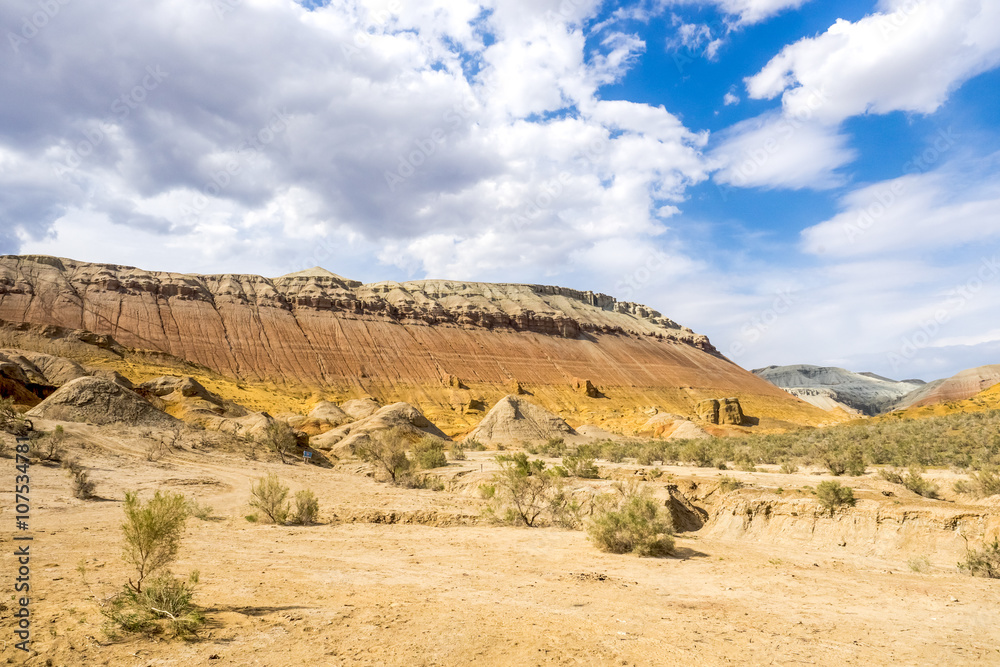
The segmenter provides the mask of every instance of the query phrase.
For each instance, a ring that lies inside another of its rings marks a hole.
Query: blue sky
[[[592,0],[359,0],[349,3],[279,0],[154,0],[135,7],[55,2],[47,12],[35,2],[16,0],[0,7],[0,236],[0,253],[41,253],[169,271],[277,275],[317,265],[363,281],[434,278],[559,284],[643,302],[712,339],[721,351],[747,369],[772,364],[813,363],[929,380],[1000,359],[1000,267],[1000,127],[1000,7],[988,0],[890,0],[829,3],[816,0],[649,0],[635,3]]]

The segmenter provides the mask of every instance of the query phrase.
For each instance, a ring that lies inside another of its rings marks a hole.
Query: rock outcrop
[[[704,429],[679,415],[664,413],[660,413],[650,418],[639,430],[638,436],[668,439],[700,439],[712,437]]]
[[[721,399],[708,399],[700,401],[696,407],[698,418],[710,424],[739,426],[747,422],[738,398],[723,398]]]
[[[758,376],[812,404],[823,409],[841,409],[846,412],[860,412],[867,415],[876,415],[891,409],[900,399],[925,385],[921,380],[896,381],[871,373],[858,373],[835,367],[822,367],[807,365],[772,366],[752,371]]]
[[[370,415],[310,439],[310,446],[325,451],[331,451],[336,455],[341,457],[354,455],[358,447],[374,437],[392,431],[397,435],[413,440],[425,437],[437,438],[443,441],[451,440],[418,410],[410,405],[400,402],[379,409]]]
[[[95,377],[81,377],[69,382],[28,412],[28,416],[59,421],[86,422],[98,425],[119,424],[139,426],[171,427],[179,423],[176,419],[157,409],[141,396],[107,379]]]
[[[554,437],[566,438],[579,435],[563,419],[520,397],[509,395],[499,401],[486,415],[477,427],[466,436],[466,440],[475,440],[487,446],[542,442]]]

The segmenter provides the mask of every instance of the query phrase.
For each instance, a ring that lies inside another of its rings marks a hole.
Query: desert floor
[[[56,466],[32,465],[32,654],[15,650],[13,632],[13,458],[0,458],[4,466],[2,571],[6,587],[1,660],[14,665],[441,665],[464,664],[704,665],[741,664],[975,665],[1000,664],[1000,581],[970,578],[949,567],[914,573],[903,558],[885,559],[741,540],[711,540],[697,533],[680,535],[675,558],[653,559],[604,554],[591,545],[583,532],[549,528],[521,529],[476,523],[481,503],[469,483],[464,491],[405,490],[387,486],[359,473],[361,466],[334,469],[246,460],[241,456],[186,447],[155,462],[146,461],[136,434],[73,425],[71,450],[92,470],[100,500],[84,502],[71,497],[67,475]],[[196,601],[206,609],[208,622],[195,641],[133,637],[107,638],[100,604],[130,576],[121,558],[122,499],[129,489],[180,491],[214,508],[212,520],[189,519],[175,573],[201,572]],[[250,479],[274,470],[293,490],[310,487],[320,499],[324,524],[308,527],[261,525],[247,522]],[[457,466],[459,477],[488,477],[489,451]]]

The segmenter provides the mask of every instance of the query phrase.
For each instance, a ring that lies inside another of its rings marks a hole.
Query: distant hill
[[[1000,383],[1000,364],[993,364],[964,370],[949,378],[933,381],[922,386],[902,397],[897,403],[893,405],[893,409],[901,409],[933,405],[947,402],[964,401],[995,385]]]
[[[772,366],[754,370],[753,373],[809,403],[829,411],[841,410],[850,413],[858,413],[871,416],[879,414],[893,408],[902,398],[922,388],[926,384],[920,380],[897,381],[871,373],[859,373],[836,367],[823,367],[808,365],[791,365],[787,366]]]

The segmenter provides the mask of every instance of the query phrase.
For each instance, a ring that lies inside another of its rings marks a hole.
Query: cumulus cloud
[[[993,68],[1000,62],[1000,32],[994,27],[1000,24],[1000,4],[990,0],[881,0],[879,11],[856,22],[839,20],[820,36],[805,38],[787,46],[758,73],[746,80],[747,90],[752,99],[771,99],[780,95],[785,112],[796,114],[809,107],[816,91],[824,91],[824,103],[814,111],[817,119],[831,124],[852,116],[868,113],[883,114],[895,111],[931,113],[938,109],[956,87],[973,76]]]
[[[361,248],[406,274],[468,274],[503,261],[511,271],[542,260],[551,270],[613,235],[646,241],[661,233],[688,186],[706,178],[703,135],[689,131],[663,107],[600,101],[599,87],[620,80],[646,46],[640,38],[609,23],[593,26],[600,1],[441,1],[332,3],[310,11],[289,0],[202,3],[157,0],[132,8],[67,4],[5,53],[0,75],[0,204],[5,250],[67,246],[59,240],[76,226],[101,225],[120,234],[166,239],[141,253],[148,256],[174,246],[221,262],[231,255],[205,241],[248,251],[252,264],[300,266],[346,262]],[[15,26],[38,10],[34,3],[18,0],[0,7],[1,24]],[[94,49],[97,42],[115,44],[115,49]]]

